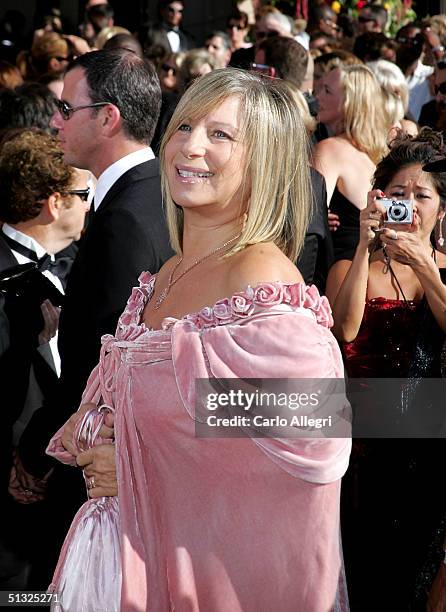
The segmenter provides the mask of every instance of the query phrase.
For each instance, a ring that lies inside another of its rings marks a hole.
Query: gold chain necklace
[[[167,286],[162,290],[154,305],[154,309],[159,309],[169,293],[171,288],[183,277],[194,268],[212,256],[216,254],[235,241],[241,236],[241,232],[230,239],[201,258],[196,260],[188,267],[174,280],[173,277],[178,268],[183,261],[183,257],[181,257],[170,273]]]

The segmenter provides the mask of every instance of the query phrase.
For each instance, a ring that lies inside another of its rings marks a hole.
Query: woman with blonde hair
[[[309,438],[292,435],[289,427],[260,438],[244,406],[231,405],[245,414],[246,420],[211,424],[233,410],[214,407],[222,392],[218,380],[225,379],[231,390],[243,379],[245,392],[255,391],[255,379],[288,378],[344,379],[340,351],[329,329],[330,317],[327,301],[302,283],[302,277],[292,262],[302,248],[310,211],[310,186],[306,133],[286,83],[233,69],[222,69],[203,76],[187,88],[170,122],[161,147],[162,185],[174,255],[155,276],[143,272],[118,325],[116,336],[104,336],[100,364],[91,375],[81,408],[52,439],[48,451],[64,462],[83,467],[90,499],[78,513],[65,543],[53,585],[65,610],[90,610],[100,600],[102,609],[167,612],[172,609],[229,612],[255,610],[346,610],[339,532],[339,484],[348,462],[350,439],[323,437],[314,430]],[[117,479],[110,488],[93,455],[100,448],[116,459]],[[115,438],[115,443],[80,452],[92,444],[104,413],[115,413],[98,434]],[[90,574],[82,570],[94,558]],[[110,529],[106,530],[110,515],[115,518]],[[113,553],[113,532],[119,536]],[[256,414],[262,414],[262,403],[257,403]],[[88,529],[89,520],[97,530]]]
[[[215,61],[213,56],[204,48],[197,48],[186,52],[183,58],[179,69],[178,88],[181,94],[194,80],[210,72],[215,69]]]
[[[390,125],[385,113],[380,85],[370,69],[363,65],[341,65],[337,59],[319,81],[316,96],[319,103],[319,120],[326,125],[333,136],[318,143],[314,150],[314,165],[323,175],[326,181],[331,223],[336,260],[352,258],[359,238],[359,212],[364,206],[375,166],[387,152],[387,136]]]
[[[406,80],[403,73],[399,67],[392,62],[383,59],[379,59],[372,62],[368,62],[367,65],[375,75],[381,87],[384,101],[384,110],[391,127],[391,131],[389,141],[393,139],[396,135],[398,130],[404,129],[402,122],[408,110],[409,102],[409,91]]]

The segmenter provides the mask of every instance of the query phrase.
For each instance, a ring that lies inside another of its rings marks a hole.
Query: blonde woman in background
[[[417,124],[413,121],[405,118],[408,111],[409,99],[409,92],[406,80],[403,73],[399,67],[392,62],[383,59],[379,59],[372,62],[368,62],[367,65],[375,75],[380,84],[384,102],[384,110],[391,127],[389,131],[388,141],[391,142],[397,135],[401,131],[415,136],[418,132]]]
[[[384,107],[380,85],[370,69],[362,65],[340,65],[338,60],[334,60],[331,69],[324,73],[319,82],[316,96],[319,103],[319,120],[329,127],[334,136],[319,142],[314,149],[313,163],[326,180],[331,225],[334,248],[335,261],[352,259],[359,237],[359,214],[366,202],[372,176],[376,165],[387,152],[387,136],[390,125]]]

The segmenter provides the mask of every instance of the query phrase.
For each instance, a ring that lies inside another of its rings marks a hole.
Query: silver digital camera
[[[413,204],[412,200],[399,200],[383,198],[377,201],[384,206],[387,214],[385,223],[404,224],[411,224],[413,220]]]

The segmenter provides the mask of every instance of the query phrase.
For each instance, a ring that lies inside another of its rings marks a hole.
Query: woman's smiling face
[[[241,211],[244,203],[241,202],[242,183],[246,176],[246,147],[241,141],[240,99],[232,95],[202,118],[195,120],[186,120],[182,122],[165,147],[164,163],[172,199],[178,205],[186,209],[206,206],[214,208],[225,209],[236,207]]]

